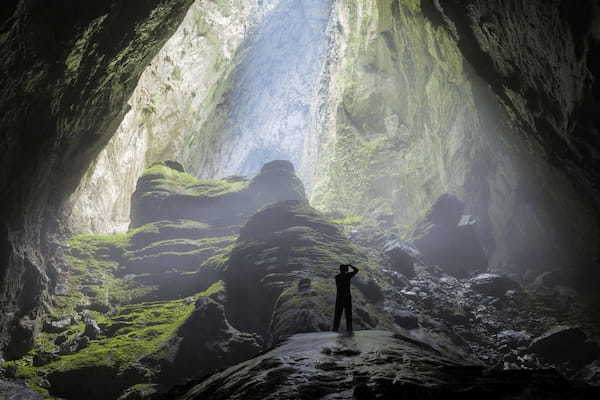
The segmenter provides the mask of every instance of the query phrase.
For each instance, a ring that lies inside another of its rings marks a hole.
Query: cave
[[[597,398],[600,393],[600,110],[600,3],[596,0],[215,0],[75,1],[9,0],[0,10],[2,60],[0,205],[0,397],[32,399],[208,399],[251,398],[298,399],[446,398],[453,395],[499,398]],[[351,281],[354,334],[332,332],[338,267],[350,264],[360,270]]]

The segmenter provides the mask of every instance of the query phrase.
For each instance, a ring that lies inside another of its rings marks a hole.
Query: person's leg
[[[334,317],[333,328],[332,330],[337,332],[339,328],[342,312],[342,302],[341,302],[337,299],[336,298],[335,312]]]
[[[352,306],[351,302],[346,302],[348,303],[344,305],[346,322],[347,329],[348,333],[353,331],[352,320]]]

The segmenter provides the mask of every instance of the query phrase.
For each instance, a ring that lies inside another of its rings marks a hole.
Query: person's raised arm
[[[359,269],[352,265],[349,265],[350,269],[351,267],[353,271],[350,273],[351,277],[355,276],[359,271]]]

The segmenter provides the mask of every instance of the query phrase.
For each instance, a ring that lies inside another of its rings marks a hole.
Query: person
[[[353,331],[352,322],[352,310],[350,286],[351,279],[360,271],[355,267],[349,264],[342,264],[340,267],[340,273],[335,276],[337,292],[336,297],[335,313],[333,327],[333,331],[337,332],[341,321],[342,312],[345,311],[345,316],[347,329],[348,333]],[[349,272],[349,268],[352,268],[352,272]]]

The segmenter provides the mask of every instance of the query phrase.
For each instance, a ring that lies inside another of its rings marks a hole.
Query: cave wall
[[[437,1],[423,0],[429,19],[446,27],[456,40],[462,53],[476,71],[490,86],[509,119],[515,144],[526,152],[527,172],[521,180],[521,195],[530,207],[543,208],[556,234],[553,246],[567,247],[568,257],[566,263],[580,271],[584,282],[594,285],[600,274],[600,236],[598,225],[600,143],[599,139],[600,115],[597,111],[600,105],[600,87],[597,77],[600,66],[600,46],[598,32],[600,24],[600,4],[596,1],[500,1]],[[511,240],[519,240],[518,235]]]
[[[0,163],[0,310],[0,350],[5,358],[16,357],[28,349],[39,324],[38,318],[52,286],[52,280],[58,266],[51,263],[56,250],[55,235],[59,234],[59,210],[65,199],[75,188],[90,164],[109,140],[127,111],[127,102],[146,66],[181,22],[192,0],[98,1],[91,2],[22,0],[4,3],[0,16],[0,48],[2,52],[0,85],[1,89],[0,104],[3,114],[0,124],[0,143],[3,153]]]
[[[238,49],[251,27],[260,18],[256,0],[235,0],[223,2],[196,0],[175,33],[165,44],[142,74],[136,88],[128,102],[130,108],[114,135],[90,167],[67,205],[68,225],[72,231],[80,233],[109,233],[126,231],[129,223],[130,198],[143,169],[155,162],[168,159],[176,160],[189,167],[189,157],[183,154],[184,150],[195,137],[203,134],[196,129],[214,112],[214,101],[236,62]]]
[[[439,5],[425,1],[361,1],[349,0],[338,3],[335,17],[339,20],[330,63],[331,89],[326,99],[321,121],[323,128],[320,174],[315,185],[313,201],[318,207],[359,215],[393,214],[400,233],[408,236],[414,224],[443,192],[455,193],[467,202],[467,210],[479,220],[480,235],[490,255],[492,267],[504,270],[546,269],[590,263],[595,258],[598,240],[597,209],[573,182],[568,163],[553,163],[548,156],[549,144],[534,138],[548,133],[540,127],[529,129],[536,134],[528,135],[520,120],[539,119],[539,108],[547,108],[546,119],[558,118],[574,106],[590,85],[589,74],[577,59],[574,51],[565,53],[565,49],[575,48],[575,38],[569,36],[568,25],[561,24],[564,45],[549,48],[538,45],[545,54],[535,54],[532,65],[547,59],[546,68],[537,72],[537,81],[561,89],[553,96],[564,96],[566,104],[556,104],[552,111],[552,96],[538,96],[537,108],[522,101],[514,90],[502,98],[493,82],[492,73],[471,61],[468,46],[489,49],[489,44],[471,41],[471,37],[461,37],[452,29],[454,16],[442,16]],[[455,12],[468,12],[475,3],[488,13],[495,9],[497,24],[512,27],[503,33],[515,39],[509,47],[514,52],[502,53],[504,65],[511,60],[529,60],[528,45],[518,40],[538,30],[555,31],[557,19],[544,18],[543,6],[493,7],[484,2],[454,2]],[[517,99],[510,108],[505,105],[505,98]],[[515,67],[512,72],[514,80],[520,70]],[[524,80],[530,72],[524,65]],[[541,81],[547,73],[553,77]],[[514,14],[527,13],[517,19]]]

